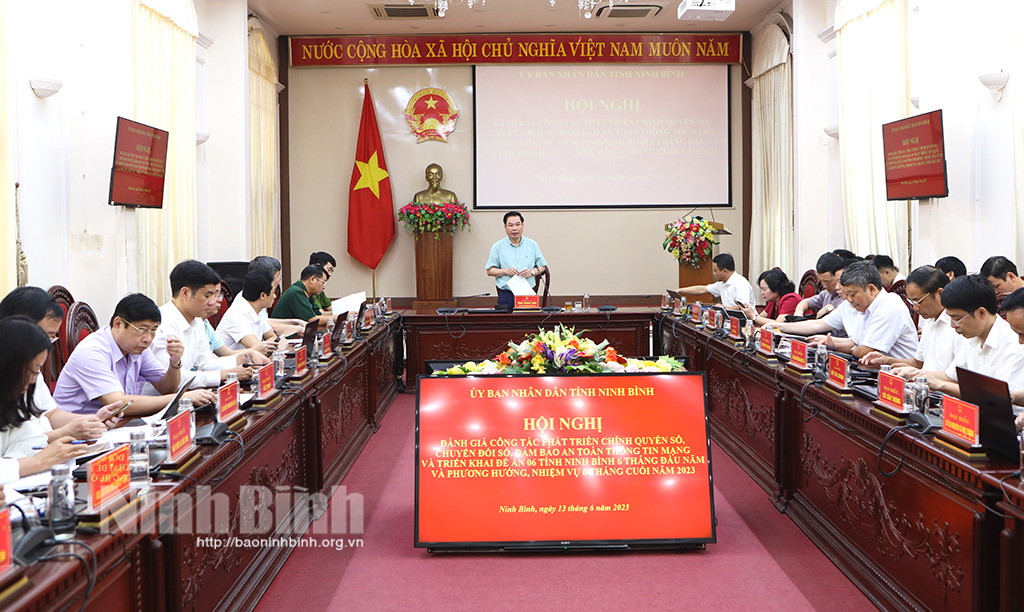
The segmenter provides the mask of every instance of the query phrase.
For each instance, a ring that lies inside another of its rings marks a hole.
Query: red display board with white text
[[[505,376],[421,377],[418,382],[415,546],[432,550],[557,550],[603,548],[679,548],[715,542],[715,523],[704,380],[703,373],[640,373],[566,376]]]
[[[944,149],[942,110],[930,112],[882,125],[887,200],[901,200],[948,196],[947,172]]]
[[[169,135],[167,131],[123,118],[118,116],[109,197],[109,204],[149,208],[162,208]]]

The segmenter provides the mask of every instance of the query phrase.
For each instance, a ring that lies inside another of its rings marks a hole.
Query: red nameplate
[[[236,380],[219,388],[218,393],[218,421],[224,424],[239,414],[239,404],[238,399],[239,389],[239,385]]]
[[[979,445],[978,435],[979,429],[979,410],[978,406],[944,394],[942,399],[943,417],[942,431],[971,445]]]
[[[305,375],[307,367],[307,353],[306,346],[302,345],[296,352],[295,369],[295,375],[300,376]]]
[[[879,372],[878,379],[878,398],[879,402],[885,405],[901,411],[905,411],[905,387],[906,381],[899,377],[886,372]]]
[[[832,385],[841,389],[845,389],[848,387],[847,382],[847,375],[848,361],[833,354],[829,354],[828,377],[828,382]]]
[[[169,458],[171,463],[177,463],[189,453],[193,447],[192,422],[193,417],[191,412],[182,412],[167,421],[167,427]]]
[[[716,323],[717,311],[713,309],[708,309],[708,326],[713,329],[717,327]]]
[[[363,327],[366,328],[371,328],[373,325],[373,316],[374,316],[372,308],[366,308],[364,312],[364,316]]]
[[[515,296],[514,308],[539,308],[540,306],[539,296],[535,295],[523,295],[519,296]]]
[[[673,298],[673,314],[679,316],[682,312],[682,303],[681,299],[677,299]]]
[[[12,564],[12,545],[10,519],[10,508],[6,507],[0,513],[0,575]]]
[[[736,340],[742,340],[739,318],[735,317],[730,317],[730,337]]]
[[[807,344],[803,341],[793,339],[791,342],[791,352],[790,365],[799,369],[808,369],[807,364]]]
[[[257,374],[258,378],[258,399],[264,399],[274,392],[274,368],[273,364],[267,364],[258,370]]]
[[[92,510],[97,510],[112,500],[120,498],[128,493],[130,485],[129,460],[129,445],[125,444],[87,463],[87,479],[88,497]]]
[[[701,304],[694,304],[691,310],[692,317],[692,321],[699,324],[701,322],[702,308]]]
[[[769,355],[773,355],[773,333],[771,329],[766,328],[762,328],[761,332],[759,350],[762,353]]]
[[[323,359],[328,359],[331,355],[331,333],[324,333],[322,337],[322,350],[321,354]]]

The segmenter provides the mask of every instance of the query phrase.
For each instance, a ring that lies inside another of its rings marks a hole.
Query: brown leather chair
[[[220,321],[233,301],[233,294],[230,286],[226,281],[222,280],[221,283],[221,295],[222,303],[220,308],[217,313],[209,317],[208,320],[212,327],[216,329]]]
[[[90,334],[98,330],[99,326],[96,315],[92,308],[84,302],[77,302],[72,305],[65,323],[62,327],[64,331],[68,346],[68,356],[72,353],[75,347]]]
[[[810,298],[823,290],[823,286],[815,270],[811,269],[803,273],[798,285],[798,293],[804,299]]]
[[[69,353],[65,335],[62,333],[65,326],[62,326],[58,334],[58,338],[51,351],[51,355],[49,368],[50,374],[55,381],[68,357]],[[71,308],[75,301],[68,289],[60,285],[55,285],[50,287],[47,291],[62,308],[64,317],[66,319]]]
[[[550,269],[547,265],[546,266],[544,271],[538,276],[537,284],[536,288],[537,294],[541,296],[540,305],[542,308],[548,306],[549,302]],[[543,284],[543,291],[541,288]]]

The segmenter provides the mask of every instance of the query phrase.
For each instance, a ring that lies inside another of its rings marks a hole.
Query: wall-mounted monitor
[[[942,110],[930,112],[882,125],[887,200],[906,200],[948,196],[948,186],[943,133]]]
[[[168,132],[160,129],[123,118],[118,116],[108,204],[148,208],[162,208],[168,145]]]

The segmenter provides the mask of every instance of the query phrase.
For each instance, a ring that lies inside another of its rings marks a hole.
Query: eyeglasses
[[[916,300],[914,299],[907,298],[908,302],[913,306],[920,307],[921,302],[934,292],[928,292]]]
[[[155,337],[157,332],[157,328],[141,328],[126,320],[122,319],[123,322],[135,330],[141,335],[149,335]]]
[[[969,312],[959,319],[951,320],[951,326],[955,328],[961,328],[961,322],[973,314]]]

